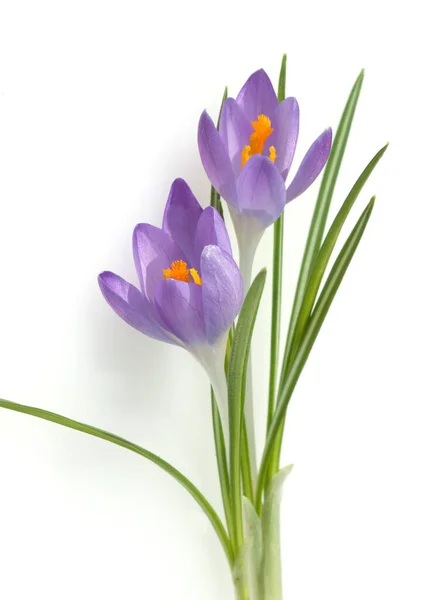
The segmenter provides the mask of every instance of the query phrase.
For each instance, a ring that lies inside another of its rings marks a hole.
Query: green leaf
[[[292,342],[293,334],[312,268],[322,242],[326,221],[336,182],[348,139],[364,76],[363,70],[354,84],[343,113],[333,143],[330,156],[325,169],[310,227],[298,281],[287,339],[287,349]]]
[[[260,513],[262,496],[268,468],[274,449],[276,440],[285,417],[287,408],[296,384],[308,357],[337,291],[361,239],[374,206],[374,199],[373,197],[360,217],[340,252],[332,268],[317,302],[293,361],[290,366],[283,386],[278,398],[277,405],[266,441],[259,473],[256,501],[256,509]]]
[[[388,143],[374,156],[355,183],[334,220],[327,234],[314,263],[301,309],[296,323],[293,340],[291,354],[288,360],[291,362],[293,355],[296,350],[301,339],[311,313],[322,279],[343,226],[361,190],[388,147]]]
[[[213,186],[211,186],[210,201],[211,206],[213,206],[220,214],[223,218],[223,210],[221,202],[219,193],[215,190]],[[220,120],[223,107],[224,104],[227,99],[228,95],[228,90],[227,85],[224,91],[220,108],[219,115],[217,122],[217,129],[219,126]]]
[[[230,486],[225,443],[221,419],[218,407],[212,387],[211,388],[211,402],[212,414],[213,430],[219,478],[223,505],[227,526],[231,539],[233,539],[232,518],[230,494]]]
[[[282,60],[279,78],[278,87],[278,101],[281,102],[285,99],[286,89],[286,72],[287,56],[288,55],[284,54]]]
[[[272,293],[271,329],[270,346],[269,396],[268,401],[267,430],[270,424],[273,415],[276,393],[276,387],[278,370],[280,338],[281,312],[282,302],[281,298],[282,292],[282,273],[283,251],[284,215],[283,212],[274,225],[273,258]],[[278,97],[279,103],[285,99],[286,87],[286,68],[287,58],[285,53],[282,60],[279,78],[278,93]]]
[[[233,523],[235,528],[237,545],[235,549],[236,553],[243,543],[243,533],[241,495],[241,475],[240,471],[242,427],[242,421],[244,412],[245,390],[247,370],[251,339],[260,301],[264,287],[267,270],[263,269],[254,280],[246,297],[239,316],[233,340],[228,373],[228,394],[230,429],[230,484],[233,514]]]
[[[319,251],[322,241],[329,209],[351,127],[360,93],[364,75],[363,70],[358,77],[352,89],[346,104],[334,139],[328,162],[325,169],[313,215],[299,274],[286,340],[283,365],[281,371],[279,388],[281,388],[290,365],[289,358],[291,353],[295,328],[304,298],[313,265]],[[283,430],[282,430],[277,440],[271,467],[271,474],[275,473],[278,469]]]
[[[228,536],[222,523],[217,514],[210,504],[194,484],[174,467],[160,457],[141,447],[120,437],[95,427],[84,424],[49,411],[33,407],[23,405],[0,399],[0,407],[26,414],[70,428],[107,441],[127,449],[146,458],[158,466],[170,475],[184,487],[196,501],[209,519],[219,538],[231,567],[234,559],[233,553]]]

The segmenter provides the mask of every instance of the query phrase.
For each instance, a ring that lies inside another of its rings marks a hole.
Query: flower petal
[[[206,339],[205,327],[202,302],[202,286],[172,279],[168,279],[161,282],[158,286],[155,293],[155,304],[158,312],[161,318],[168,330],[185,344],[189,345],[193,345],[205,343]]]
[[[209,115],[204,111],[201,116],[198,128],[198,145],[201,158],[204,168],[213,186],[221,195],[226,201],[234,205],[236,204],[235,178],[230,158],[223,140]]]
[[[99,286],[104,297],[107,302],[111,307],[123,320],[136,329],[152,338],[170,343],[175,343],[165,332],[155,318],[155,312],[148,300],[137,288],[112,272],[104,272],[99,275],[98,280]]]
[[[227,148],[236,176],[240,173],[242,166],[241,154],[244,147],[249,144],[253,128],[240,106],[233,98],[228,98],[223,106],[220,120],[219,131]]]
[[[243,287],[242,278],[238,267],[231,255],[217,246],[210,245],[205,247],[201,255],[202,293],[206,333],[208,341],[211,345],[224,333],[228,330],[240,310],[243,300]]]
[[[304,158],[294,178],[287,191],[287,202],[292,200],[304,192],[314,181],[320,173],[325,165],[330,152],[332,141],[332,130],[329,128],[322,133],[315,141],[310,148]]]
[[[244,112],[248,120],[252,121],[256,120],[259,115],[263,114],[271,118],[275,111],[278,104],[278,99],[270,79],[262,68],[250,76],[240,91],[236,100]]]
[[[169,268],[172,262],[176,260],[185,260],[185,256],[183,252],[173,239],[163,230],[148,224],[140,224],[136,226],[133,235],[133,252],[134,260],[139,279],[142,292],[146,295],[149,300],[153,301],[155,288],[163,278],[163,269]]]
[[[274,164],[282,174],[285,181],[292,163],[298,139],[299,125],[299,108],[296,98],[289,97],[279,104],[272,119],[272,126],[275,130],[267,141],[267,154],[270,146],[274,146],[276,151],[276,158]]]
[[[163,223],[163,228],[173,239],[180,247],[191,264],[195,261],[194,244],[195,234],[198,221],[202,213],[202,208],[195,197],[187,183],[182,179],[178,178],[173,182],[164,212]]]
[[[195,237],[195,248],[197,260],[195,267],[199,269],[201,254],[205,246],[212,245],[217,246],[224,250],[231,255],[232,255],[231,245],[227,230],[223,220],[217,210],[210,206],[204,210],[198,222]]]
[[[238,204],[238,208],[239,212],[248,212],[262,221],[265,227],[273,223],[280,215],[284,209],[286,198],[286,191],[284,181],[278,170],[275,166],[267,157],[259,155],[254,155],[246,164],[237,182]]]

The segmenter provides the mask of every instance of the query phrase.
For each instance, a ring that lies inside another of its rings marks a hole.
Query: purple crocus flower
[[[288,188],[286,182],[296,149],[299,126],[299,110],[297,100],[291,97],[279,103],[273,86],[267,74],[261,69],[250,76],[235,99],[228,97],[223,107],[218,131],[206,111],[201,115],[198,131],[198,143],[202,163],[213,186],[228,203],[240,248],[242,272],[250,279],[250,268],[257,245],[265,229],[280,216],[286,203],[303,193],[315,180],[323,168],[329,155],[332,139],[331,129],[325,130],[312,144]]]
[[[98,279],[100,288],[107,302],[121,318],[136,329],[152,338],[180,346],[189,350],[205,369],[215,390],[221,413],[223,425],[227,424],[227,399],[224,360],[228,331],[240,309],[243,299],[243,286],[240,272],[232,256],[230,241],[223,220],[213,207],[202,209],[186,182],[180,178],[173,182],[165,209],[162,228],[143,223],[136,226],[133,236],[133,251],[135,264],[140,283],[140,290],[114,273],[107,271],[100,274]]]

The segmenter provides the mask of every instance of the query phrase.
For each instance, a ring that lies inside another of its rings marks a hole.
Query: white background
[[[401,5],[386,1],[258,2],[237,0],[148,2],[76,0],[72,2],[4,0],[1,11],[0,143],[1,147],[0,262],[0,397],[37,405],[104,428],[143,445],[174,463],[219,507],[206,377],[183,351],[145,338],[119,320],[102,299],[96,283],[97,272],[109,268],[136,282],[130,243],[133,226],[142,221],[159,224],[170,184],[177,175],[187,179],[203,205],[208,203],[209,186],[197,153],[196,124],[204,106],[215,118],[225,83],[234,95],[251,72],[263,66],[276,82],[282,53],[288,52],[288,94],[298,98],[301,109],[301,131],[296,163],[311,141],[328,125],[336,126],[346,97],[361,67],[366,67],[366,79],[332,210],[333,214],[367,161],[388,140],[392,144],[358,201],[356,215],[375,192],[377,203],[369,225],[296,390],[288,418],[284,461],[296,463],[285,489],[283,511],[285,599],[290,600],[423,599],[425,545],[423,332],[424,185],[423,34],[419,3],[408,0]],[[195,503],[179,485],[142,458],[103,442],[32,418],[0,410],[0,596],[1,600],[99,598],[210,600],[233,598],[230,576],[215,534]],[[284,277],[286,318],[318,185],[287,208]],[[266,289],[254,341],[259,439],[263,440],[268,361],[270,288]],[[271,230],[261,244],[257,267],[270,263]]]

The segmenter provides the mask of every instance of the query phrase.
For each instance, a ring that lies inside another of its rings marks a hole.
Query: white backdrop
[[[287,93],[297,97],[302,111],[298,161],[311,140],[330,124],[335,128],[350,88],[361,68],[366,67],[366,77],[331,216],[366,163],[387,140],[392,144],[358,201],[356,216],[374,192],[378,198],[371,221],[299,383],[289,412],[284,460],[296,464],[285,488],[283,514],[285,599],[294,600],[424,599],[423,567],[425,535],[423,473],[424,452],[423,315],[424,126],[422,76],[424,55],[418,3],[408,0],[402,6],[375,0],[307,2],[216,0],[207,4],[190,0],[156,2],[75,0],[71,2],[3,0],[0,18],[1,203],[0,208],[0,397],[43,407],[114,432],[146,447],[174,463],[218,506],[220,501],[216,479],[207,380],[193,360],[180,350],[145,338],[119,320],[102,299],[95,280],[99,271],[110,268],[135,282],[130,239],[136,222],[159,223],[170,184],[177,175],[186,178],[204,206],[210,190],[197,153],[196,134],[198,118],[205,106],[215,117],[225,83],[234,94],[252,71],[263,66],[276,81],[282,53],[288,52]],[[195,503],[179,485],[142,458],[98,440],[25,416],[0,410],[0,596],[3,600],[101,598],[212,600],[232,598],[231,580],[215,534]],[[288,207],[286,215],[285,267],[286,319],[318,185]],[[254,338],[258,432],[263,441],[268,361],[270,282],[264,297]],[[257,268],[270,261],[272,231],[262,241]]]

